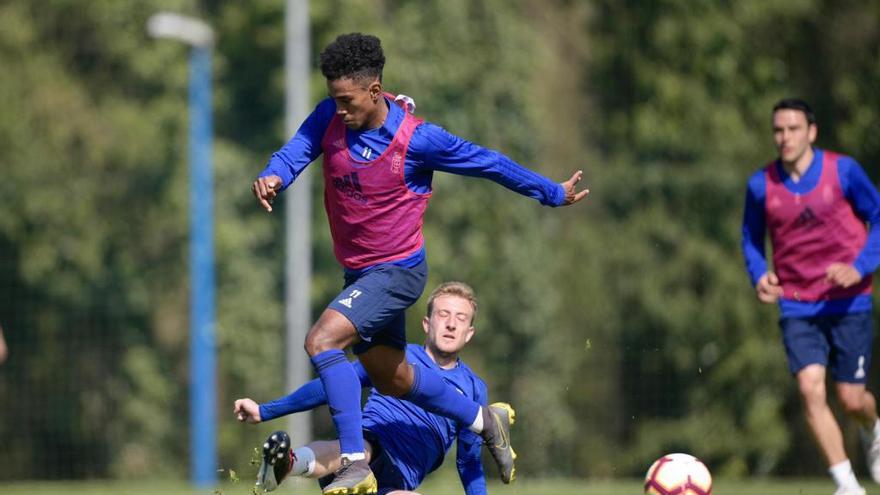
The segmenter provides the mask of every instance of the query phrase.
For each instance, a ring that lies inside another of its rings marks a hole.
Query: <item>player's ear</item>
[[[377,102],[379,98],[383,96],[383,92],[381,82],[376,80],[369,85],[368,90],[370,94],[371,98],[373,102]]]
[[[815,142],[817,135],[818,129],[816,123],[811,123],[813,124],[809,124],[808,130],[808,134],[809,142],[811,143]]]
[[[422,322],[423,331],[424,331],[426,335],[429,333],[429,316],[424,316]]]
[[[470,326],[467,331],[465,335],[465,343],[469,343],[472,338],[474,335],[476,330],[474,326]]]

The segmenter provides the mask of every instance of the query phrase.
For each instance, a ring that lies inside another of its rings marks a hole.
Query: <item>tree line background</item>
[[[486,181],[439,174],[425,224],[431,285],[455,278],[474,285],[480,300],[478,332],[463,358],[489,382],[492,398],[514,403],[519,420],[513,433],[521,472],[529,476],[614,477],[640,475],[655,456],[677,449],[703,458],[717,476],[815,474],[825,470],[805,428],[778,334],[776,308],[757,304],[739,253],[739,234],[746,177],[774,156],[769,109],[781,97],[798,95],[813,103],[819,119],[819,145],[853,155],[876,181],[880,172],[880,1],[707,0],[635,2],[611,0],[324,0],[311,3],[312,57],[340,33],[360,31],[379,35],[386,52],[385,88],[415,97],[419,115],[561,182],[580,167],[591,195],[576,207],[552,210]],[[250,195],[250,183],[284,141],[283,1],[237,2],[214,0],[4,0],[0,5],[0,318],[11,352],[0,373],[0,479],[185,476],[188,427],[187,48],[148,38],[144,22],[158,10],[172,10],[205,18],[218,33],[214,71],[219,447],[221,465],[243,467],[270,426],[249,429],[234,422],[230,411],[235,397],[267,400],[283,394],[283,217],[265,214]],[[342,285],[320,202],[322,185],[315,179],[313,314],[317,314]],[[410,339],[420,342],[423,300],[409,310]],[[327,93],[316,67],[310,88],[315,104]],[[326,413],[314,419],[319,436],[334,433]],[[848,443],[856,445],[855,430],[846,429]]]

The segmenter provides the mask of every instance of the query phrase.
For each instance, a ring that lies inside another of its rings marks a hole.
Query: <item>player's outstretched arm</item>
[[[239,421],[254,424],[272,420],[282,416],[314,409],[327,403],[327,397],[320,379],[313,379],[300,387],[292,393],[261,405],[248,398],[235,400],[234,413]],[[363,388],[373,386],[364,368],[359,362],[355,362],[353,366]]]
[[[269,175],[271,176],[261,177],[255,180],[252,186],[252,190],[259,203],[269,212],[273,211],[271,205],[282,186],[282,179],[276,175]]]
[[[584,189],[580,191],[577,191],[577,184],[581,181],[583,173],[582,170],[577,170],[568,181],[560,183],[564,190],[565,196],[564,202],[561,204],[564,206],[573,204],[578,202],[585,198],[590,193],[589,189]]]
[[[457,442],[456,465],[459,476],[466,495],[487,495],[485,475],[481,461],[482,443],[482,439],[476,434],[466,429],[462,429],[458,435]]]

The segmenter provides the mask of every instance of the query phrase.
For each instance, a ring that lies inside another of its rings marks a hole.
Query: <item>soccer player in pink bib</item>
[[[775,105],[772,116],[774,138],[779,157],[751,176],[748,183],[744,214],[742,247],[747,269],[760,301],[767,304],[778,303],[781,315],[780,324],[790,370],[797,380],[807,422],[838,486],[835,495],[864,495],[845,452],[841,430],[826,400],[826,370],[830,369],[838,398],[845,411],[860,423],[869,469],[874,480],[880,482],[880,429],[875,398],[864,386],[870,364],[873,333],[871,277],[880,262],[880,195],[859,164],[850,157],[813,147],[817,132],[815,115],[807,103],[798,99],[785,99]],[[769,234],[772,251],[773,270],[769,270],[764,251],[765,233]]]
[[[347,360],[343,350],[351,345],[374,387],[382,394],[405,399],[428,411],[454,420],[480,435],[499,468],[502,480],[508,484],[514,477],[514,453],[509,441],[509,413],[485,407],[461,394],[432,368],[413,366],[407,362],[404,311],[420,297],[426,283],[427,267],[421,226],[431,192],[431,183],[434,171],[487,178],[550,207],[574,204],[588,195],[588,190],[576,190],[583,172],[577,171],[566,182],[556,183],[521,166],[499,152],[480,147],[416,117],[382,89],[382,72],[385,60],[378,37],[355,33],[340,36],[321,52],[320,63],[330,97],[320,102],[288,143],[272,157],[251,188],[260,203],[268,212],[276,195],[290,185],[307,165],[323,154],[324,198],[336,257],[345,271],[344,289],[323,312],[306,337],[305,346],[323,386],[339,437],[341,466],[323,493],[335,495],[376,492],[376,480],[366,460],[362,434],[361,383],[351,363]]]

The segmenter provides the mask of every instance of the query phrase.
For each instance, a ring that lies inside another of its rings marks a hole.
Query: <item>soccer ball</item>
[[[709,471],[701,461],[691,455],[682,453],[672,453],[658,459],[651,465],[646,474],[644,486],[645,494],[652,495],[711,495],[712,487],[712,479]]]

